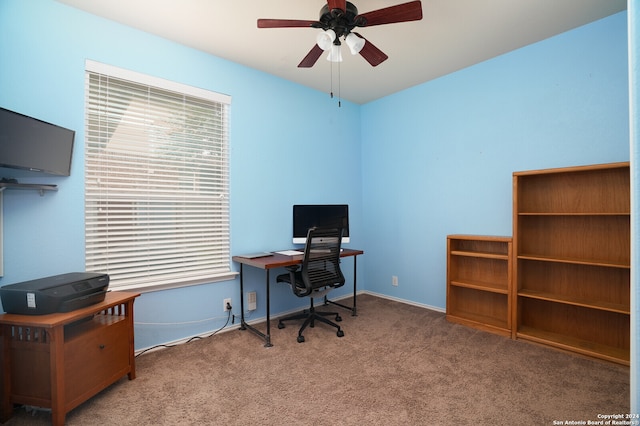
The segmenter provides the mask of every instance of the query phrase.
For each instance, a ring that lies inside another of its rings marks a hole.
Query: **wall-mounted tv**
[[[72,154],[75,135],[75,131],[36,119],[4,108],[0,108],[0,167],[4,167],[29,170],[56,175],[70,176]]]
[[[350,242],[349,229],[349,218],[348,205],[344,204],[339,205],[327,204],[321,205],[293,205],[293,244],[305,244],[309,228],[319,226],[341,226],[343,230],[342,244]]]

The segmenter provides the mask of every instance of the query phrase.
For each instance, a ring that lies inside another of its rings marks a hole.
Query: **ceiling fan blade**
[[[303,59],[297,67],[304,68],[308,68],[312,67],[317,61],[324,51],[315,43],[313,47],[309,52]]]
[[[422,12],[421,1],[413,1],[376,10],[359,15],[356,18],[357,26],[361,27],[378,25],[411,21],[421,20],[423,16]]]
[[[307,27],[311,27],[315,24],[319,24],[317,21],[307,20],[299,20],[277,19],[257,19],[257,28],[286,28]]]
[[[353,33],[359,37],[365,40],[365,43],[359,54],[373,66],[376,66],[388,59],[387,55],[361,35],[357,33]]]
[[[340,9],[343,13],[346,11],[346,0],[327,0],[329,11],[336,9]]]

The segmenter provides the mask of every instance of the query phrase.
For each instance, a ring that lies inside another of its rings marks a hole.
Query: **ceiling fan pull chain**
[[[334,96],[333,93],[333,62],[329,62],[330,68],[330,96],[332,100]]]
[[[337,63],[338,71],[338,103],[339,109],[341,106],[341,76],[340,72],[341,68],[340,66],[340,62]]]

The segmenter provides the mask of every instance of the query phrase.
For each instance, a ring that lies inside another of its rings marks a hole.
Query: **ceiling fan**
[[[306,68],[312,67],[325,50],[329,50],[328,60],[335,62],[343,61],[340,51],[341,42],[340,38],[344,39],[352,54],[359,54],[374,67],[388,59],[387,55],[358,33],[352,32],[353,28],[421,20],[422,16],[421,1],[413,1],[368,12],[360,15],[355,5],[345,0],[327,0],[327,4],[321,7],[319,21],[307,20],[273,19],[257,19],[257,28],[284,28],[307,27],[325,30],[318,35],[316,44],[302,60],[297,67]]]

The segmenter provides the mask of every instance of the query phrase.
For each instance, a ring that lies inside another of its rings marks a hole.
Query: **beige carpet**
[[[234,330],[168,349],[147,353],[137,358],[137,377],[134,381],[121,380],[67,415],[67,425],[425,425],[429,424],[494,425],[552,425],[554,420],[598,420],[598,414],[629,413],[629,368],[483,332],[446,322],[444,314],[364,294],[358,298],[359,316],[353,317],[342,308],[344,338],[336,337],[335,330],[320,324],[305,333],[306,343],[296,343],[297,326],[293,323],[281,330],[272,325],[273,348],[265,348],[256,336],[247,331]],[[7,426],[50,424],[48,412],[27,413],[18,407]]]

